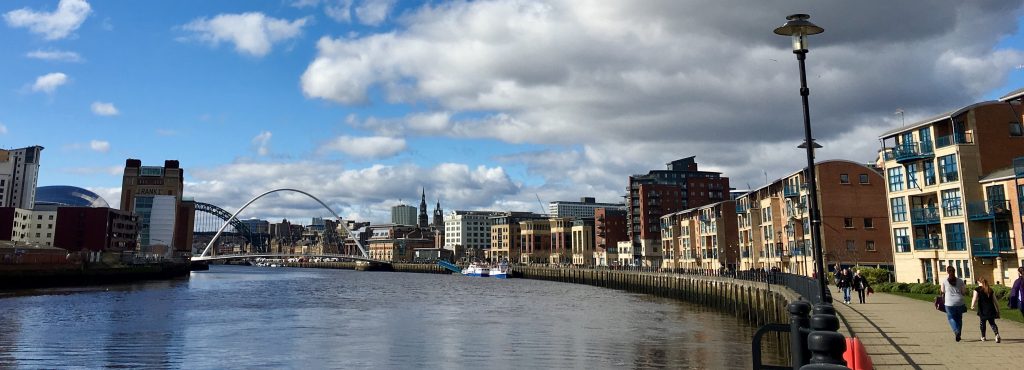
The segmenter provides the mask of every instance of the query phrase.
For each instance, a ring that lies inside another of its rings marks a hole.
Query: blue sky
[[[799,169],[799,156],[789,151],[800,139],[799,110],[795,62],[785,40],[770,33],[790,12],[807,11],[827,32],[815,39],[808,63],[815,136],[827,146],[818,157],[873,162],[878,134],[897,123],[893,111],[905,109],[909,121],[999,95],[1024,85],[1020,2],[949,3],[923,15],[912,1],[854,6],[839,2],[758,4],[740,14],[717,2],[685,1],[667,3],[543,1],[414,2],[378,0],[136,1],[5,1],[0,6],[4,52],[0,57],[0,118],[2,147],[44,146],[40,185],[71,184],[96,190],[115,204],[125,158],[141,158],[147,165],[178,158],[186,169],[187,193],[230,210],[255,194],[275,187],[296,186],[320,194],[347,217],[380,220],[398,199],[415,202],[421,186],[448,208],[536,210],[536,196],[548,202],[596,195],[600,201],[617,201],[630,173],[642,173],[677,158],[695,155],[703,168],[725,172],[736,188],[759,185],[765,172],[774,177]],[[249,214],[264,217],[306,217],[313,205],[272,201]],[[869,30],[883,11],[900,21]],[[245,43],[263,36],[272,42]]]

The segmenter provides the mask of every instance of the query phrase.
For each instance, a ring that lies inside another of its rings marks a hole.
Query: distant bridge
[[[239,222],[237,219],[238,214],[245,210],[251,204],[263,197],[270,194],[283,191],[293,192],[302,194],[316,201],[334,216],[341,227],[345,230],[347,234],[356,244],[362,256],[336,255],[339,256],[345,256],[349,259],[356,259],[357,256],[361,260],[382,263],[390,263],[386,261],[379,261],[370,259],[366,248],[358,237],[353,237],[354,235],[342,221],[341,217],[322,201],[314,196],[304,191],[290,188],[282,188],[265,192],[251,199],[230,216],[225,221],[213,237],[200,255],[191,257],[193,261],[204,261],[214,259],[224,259],[212,256],[212,250],[218,239],[228,226]],[[253,253],[245,256],[256,256]],[[235,258],[247,258],[245,257],[232,257]],[[304,256],[302,255],[292,255],[295,256]]]
[[[279,259],[292,258],[335,258],[356,261],[362,261],[378,263],[383,262],[361,256],[357,256],[340,254],[308,254],[286,253],[256,253],[252,254],[238,254],[207,256],[194,256],[191,260],[200,262],[218,260],[244,259],[263,258],[275,258]]]

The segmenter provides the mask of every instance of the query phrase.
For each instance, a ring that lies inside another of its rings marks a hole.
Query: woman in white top
[[[948,275],[947,279],[941,280],[941,290],[944,295],[947,318],[954,333],[956,342],[961,341],[962,318],[966,311],[966,307],[964,297],[966,293],[966,284],[963,280],[956,277],[956,269],[952,266],[947,266],[946,271]]]

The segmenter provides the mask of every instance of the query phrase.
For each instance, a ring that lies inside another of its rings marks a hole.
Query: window
[[[848,252],[852,252],[855,251],[855,241],[853,240],[846,240],[846,247]]]
[[[956,158],[955,154],[943,156],[938,158],[938,161],[940,182],[951,182],[958,181],[958,174]]]
[[[853,224],[853,218],[844,218],[844,228],[851,229],[854,227]]]
[[[893,222],[902,222],[906,221],[906,212],[905,201],[903,197],[897,197],[891,199],[891,213]]]
[[[888,171],[889,184],[888,188],[890,192],[893,192],[903,190],[903,183],[902,168],[899,167],[889,168]]]
[[[1024,129],[1022,129],[1022,124],[1019,122],[1011,122],[1009,125],[1009,130],[1010,136],[1024,136]]]
[[[906,166],[907,174],[907,189],[914,189],[919,187],[917,180],[917,176],[918,164],[916,163],[911,163]]]
[[[923,161],[923,173],[926,187],[928,185],[933,185],[936,183],[935,179],[934,164],[931,160]]]
[[[946,233],[947,249],[951,251],[962,251],[966,250],[966,245],[964,235],[964,223],[953,223],[945,225]]]
[[[869,229],[874,228],[873,223],[873,219],[871,218],[864,218],[863,221],[864,225],[864,229],[865,228]]]
[[[949,190],[943,190],[941,193],[943,212],[944,216],[958,216],[962,215],[961,198],[959,189],[951,189]]]
[[[866,174],[860,174],[859,176],[859,180],[860,184],[869,184],[869,176]]]
[[[867,240],[865,243],[865,247],[867,251],[872,251],[872,252],[876,251],[875,242],[871,240]]]
[[[894,245],[897,252],[910,252],[910,244],[908,230],[907,228],[898,228],[894,230]]]
[[[840,183],[843,184],[850,184],[849,175],[844,173],[845,174],[840,174]]]

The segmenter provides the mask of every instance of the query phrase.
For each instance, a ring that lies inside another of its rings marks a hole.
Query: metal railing
[[[941,238],[923,238],[921,239],[914,239],[914,250],[939,250],[943,249],[942,240]]]
[[[899,162],[927,158],[933,156],[933,149],[931,141],[923,141],[921,142],[911,142],[897,145],[891,148],[885,154],[885,160],[895,160]]]
[[[997,257],[1000,253],[1011,252],[1013,251],[1012,244],[1012,239],[1004,237],[1000,237],[996,238],[971,238],[971,251],[972,255],[982,257]]]
[[[911,219],[913,225],[935,224],[940,222],[940,216],[938,207],[923,207],[919,208],[911,208]]]
[[[967,205],[968,216],[970,220],[981,220],[992,219],[1001,216],[1009,215],[1010,211],[1010,200],[996,199],[992,200],[969,202]]]

